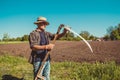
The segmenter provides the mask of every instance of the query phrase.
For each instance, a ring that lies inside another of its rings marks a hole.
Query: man
[[[49,23],[45,17],[38,17],[37,22],[35,22],[33,23],[37,25],[37,29],[35,30],[30,33],[29,38],[30,47],[32,50],[31,52],[32,56],[32,60],[34,71],[34,79],[36,76],[38,71],[45,56],[48,51],[53,49],[55,45],[50,43],[50,40],[54,39],[54,37],[55,35],[49,32],[45,31],[46,26],[50,24]],[[50,80],[50,54],[46,62],[45,63],[44,68],[42,72],[42,75],[46,77],[46,80]],[[65,28],[62,33],[58,35],[58,39],[59,38],[65,35],[67,31]]]

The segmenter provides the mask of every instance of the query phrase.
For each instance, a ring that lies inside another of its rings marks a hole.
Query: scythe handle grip
[[[64,28],[64,24],[61,24],[58,28],[58,29],[56,34],[59,34],[61,29],[62,29],[63,26]]]

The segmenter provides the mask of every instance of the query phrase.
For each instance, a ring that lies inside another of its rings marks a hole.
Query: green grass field
[[[0,44],[10,44],[23,43],[28,43],[28,41],[8,41],[4,42],[6,41],[1,41]]]
[[[83,62],[84,63],[73,62],[69,62],[65,61],[67,62],[51,62],[51,80],[120,80],[120,65],[117,65],[114,61],[112,62],[98,63],[100,62],[92,63],[94,64]],[[20,78],[24,77],[25,80],[33,80],[33,70],[32,65],[27,62],[27,59],[26,59],[22,57],[16,57],[7,55],[3,55],[1,56],[0,57],[0,80],[2,80],[5,75],[9,76],[20,79]]]

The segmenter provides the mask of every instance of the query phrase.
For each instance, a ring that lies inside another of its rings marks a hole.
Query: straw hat
[[[33,23],[35,24],[46,23],[44,24],[49,25],[49,23],[45,17],[38,17],[36,22]]]

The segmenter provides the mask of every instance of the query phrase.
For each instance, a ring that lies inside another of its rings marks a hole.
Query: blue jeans
[[[39,74],[39,75],[43,74],[41,75],[45,77],[45,79],[43,80],[50,80],[50,60],[46,61],[42,71],[41,70],[41,74]],[[33,63],[34,71],[34,79],[36,77],[38,70],[40,67],[42,63],[41,61],[37,61],[39,62],[35,62]],[[39,78],[38,80],[40,80]]]

